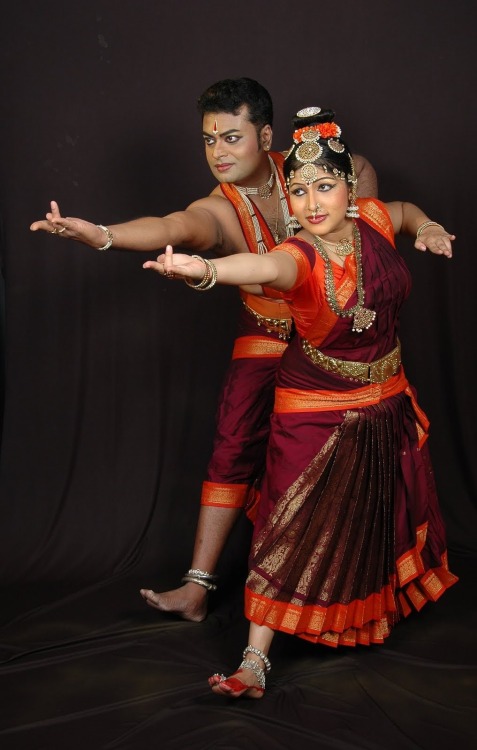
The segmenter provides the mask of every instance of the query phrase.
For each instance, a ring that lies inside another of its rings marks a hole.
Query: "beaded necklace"
[[[364,307],[365,290],[363,284],[362,260],[361,251],[361,235],[355,223],[353,226],[353,237],[357,271],[357,286],[356,284],[358,302],[352,307],[346,310],[340,306],[336,295],[336,289],[331,262],[323,244],[323,240],[316,235],[313,245],[324,262],[325,266],[325,292],[327,301],[332,311],[337,315],[341,317],[353,317],[352,331],[360,333],[371,326],[376,317],[376,311]]]
[[[234,185],[241,194],[244,203],[252,220],[258,252],[258,254],[266,254],[268,251],[262,235],[261,229],[255,211],[254,205],[247,196],[246,191],[254,188],[244,188]],[[269,155],[270,166],[276,183],[286,231],[286,236],[290,237],[294,236],[294,228],[290,224],[290,217],[287,200],[281,185],[274,162]],[[276,244],[280,243],[277,230],[278,226],[278,215],[276,230],[273,234]]]
[[[272,169],[270,177],[268,181],[264,184],[258,187],[248,187],[236,186],[239,191],[244,195],[259,195],[259,197],[267,200],[271,197],[272,193],[273,184],[275,177],[274,171]]]

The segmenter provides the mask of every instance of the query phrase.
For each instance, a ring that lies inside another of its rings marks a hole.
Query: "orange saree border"
[[[418,612],[428,600],[434,602],[459,579],[449,572],[446,552],[442,555],[440,567],[415,573],[411,581],[400,588],[398,583],[399,569],[404,563],[402,558],[397,567],[397,574],[390,577],[390,582],[383,587],[380,592],[372,594],[363,600],[355,600],[346,605],[338,603],[326,607],[315,605],[300,606],[299,604],[276,601],[255,593],[246,586],[245,593],[245,613],[248,619],[259,625],[265,625],[273,629],[295,635],[303,639],[335,647],[339,645],[366,645],[382,643],[389,634],[393,625],[402,617],[408,616],[414,607]],[[402,557],[415,556],[420,557],[417,547],[420,543],[418,538],[417,546]]]
[[[244,336],[236,339],[232,355],[232,360],[243,358],[280,358],[287,347],[287,342],[258,336]]]
[[[201,500],[200,504],[203,506],[210,506],[226,508],[242,508],[246,506],[250,489],[249,484],[234,484],[216,483],[204,481],[202,487]]]
[[[406,390],[409,384],[402,368],[400,372],[381,384],[375,383],[351,390],[345,391],[287,389],[276,387],[276,393],[274,411],[278,413],[287,413],[349,409],[377,404],[384,399]]]
[[[420,449],[428,438],[429,421],[425,413],[418,405],[413,392],[401,367],[400,371],[384,383],[367,385],[360,388],[344,391],[326,391],[276,388],[274,413],[296,413],[303,412],[345,410],[361,408],[375,404],[404,391],[411,401],[416,418],[416,427]]]

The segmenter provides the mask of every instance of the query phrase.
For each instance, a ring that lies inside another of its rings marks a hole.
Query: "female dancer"
[[[282,358],[278,375],[265,477],[261,489],[245,592],[245,614],[250,621],[249,642],[238,670],[228,678],[217,673],[208,680],[214,692],[232,697],[262,698],[270,665],[267,655],[276,629],[327,646],[382,643],[400,618],[436,599],[457,580],[448,570],[444,531],[426,443],[428,423],[404,374],[398,335],[398,312],[410,289],[410,275],[394,244],[394,233],[401,232],[415,236],[415,247],[451,258],[453,236],[413,204],[398,202],[384,204],[374,199],[356,199],[356,181],[352,157],[331,111],[313,107],[299,111],[294,121],[293,144],[285,160],[285,172],[292,208],[301,231],[264,256],[239,255],[214,261],[172,252],[171,246],[156,261],[143,264],[169,278],[184,278],[188,285],[203,292],[215,284],[262,285],[266,295],[277,295],[289,303],[297,333]]]

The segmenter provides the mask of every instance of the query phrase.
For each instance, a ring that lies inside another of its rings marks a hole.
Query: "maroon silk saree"
[[[246,586],[246,615],[251,621],[330,646],[381,643],[399,618],[435,599],[457,580],[448,570],[444,526],[439,508],[426,440],[427,422],[401,369],[385,385],[365,385],[326,371],[312,363],[300,345],[303,335],[324,353],[337,358],[366,362],[381,358],[396,346],[399,310],[411,286],[408,271],[390,242],[360,219],[366,306],[377,311],[375,323],[361,334],[351,332],[350,318],[338,318],[322,340],[313,340],[313,331],[321,330],[319,316],[327,313],[323,289],[316,288],[322,281],[322,261],[312,247],[300,240],[292,240],[290,252],[305,257],[296,287],[286,294],[299,333],[285,352],[279,370],[267,461],[250,558],[250,570]],[[345,306],[356,304],[354,291]]]

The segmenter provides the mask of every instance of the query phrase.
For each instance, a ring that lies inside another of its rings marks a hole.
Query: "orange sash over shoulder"
[[[232,204],[239,220],[250,252],[256,254],[258,251],[253,221],[247,208],[240,192],[234,184],[222,183],[220,187],[223,194]],[[267,253],[277,244],[266,222],[258,209],[254,212],[259,225]],[[283,175],[283,166],[284,158],[282,154],[278,152],[270,152],[270,155],[277,169],[278,178],[286,195],[286,188]]]
[[[232,358],[271,357],[280,357],[286,347],[286,343],[257,335],[237,338]],[[270,289],[270,296],[259,296],[240,290],[240,294],[245,304],[261,316],[265,318],[273,318],[287,320],[291,320],[290,310],[286,302],[281,299],[281,295]],[[223,194],[234,207],[250,252],[254,254],[258,254],[257,240],[253,221],[241,194],[234,184],[222,183],[220,187]],[[271,251],[277,243],[259,210],[255,206],[255,217],[259,225],[263,242],[267,252]],[[283,173],[284,156],[278,152],[269,152],[277,170],[277,175],[285,195],[287,194]]]
[[[363,220],[377,231],[395,247],[395,238],[394,229],[388,212],[384,204],[375,198],[358,198],[357,201],[360,216]]]

